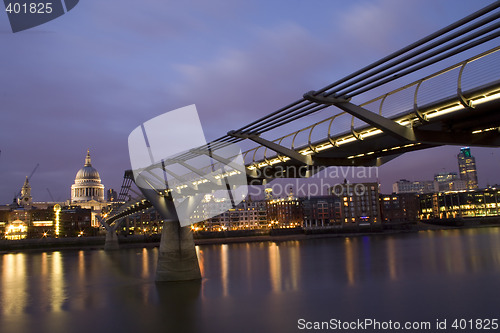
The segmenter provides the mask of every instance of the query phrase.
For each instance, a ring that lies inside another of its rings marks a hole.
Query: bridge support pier
[[[192,232],[190,226],[181,227],[178,221],[170,221],[164,223],[159,250],[158,263],[156,277],[156,282],[179,281],[196,280],[201,278],[201,274],[195,247]]]
[[[117,250],[119,249],[118,236],[116,233],[116,229],[114,228],[110,228],[106,233],[106,237],[105,241],[104,250],[108,251],[113,250]]]
[[[180,225],[175,206],[171,196],[160,195],[156,190],[147,188],[143,184],[139,183],[139,188],[146,198],[155,208],[164,220],[159,250],[156,278],[156,282],[185,281],[201,279],[201,273],[194,243],[192,231],[190,226],[182,227]],[[142,180],[140,177],[136,182]]]

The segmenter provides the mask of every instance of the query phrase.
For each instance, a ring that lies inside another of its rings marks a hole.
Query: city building
[[[432,193],[438,191],[438,190],[434,181],[410,181],[405,179],[401,179],[393,184],[393,193],[420,193],[418,194],[427,193]]]
[[[419,216],[421,220],[440,220],[466,218],[485,217],[491,217],[500,216],[500,189],[496,188],[488,188],[480,190],[456,191],[441,193],[424,194],[419,196],[420,206]]]
[[[11,205],[0,206],[0,237],[8,239],[38,238],[47,237],[72,237],[96,234],[99,223],[98,219],[102,211],[108,204],[104,199],[104,186],[96,169],[92,167],[89,150],[87,153],[84,166],[77,172],[75,182],[71,187],[71,200],[64,202],[34,202],[31,193],[31,186],[27,176],[19,193]]]
[[[28,238],[55,237],[77,237],[94,234],[91,225],[91,210],[78,207],[64,206],[57,204],[46,209],[35,209],[30,212],[30,221],[28,227]]]
[[[342,225],[343,228],[359,228],[361,227],[382,228],[379,200],[379,184],[374,182],[372,183],[344,183],[340,192],[338,184],[335,189],[331,192],[340,197],[342,217],[343,222]]]
[[[245,201],[244,201],[239,204],[235,208],[228,211],[229,219],[229,225],[226,225],[229,230],[248,229],[258,229],[265,226],[266,221],[267,223],[267,212],[265,209],[265,202],[262,202],[264,210],[261,210],[257,207],[250,205]],[[223,216],[226,220],[227,215]],[[263,221],[262,217],[266,217]]]
[[[441,173],[435,174],[434,179],[436,192],[456,191],[467,190],[467,181],[460,179],[457,173],[453,172],[443,172]]]
[[[148,235],[160,233],[162,229],[163,225],[163,221],[161,216],[153,207],[144,211],[138,212],[129,216],[125,217],[121,224],[120,229],[123,234],[148,234]]]
[[[97,170],[93,166],[92,168],[90,153],[88,149],[84,166],[77,172],[74,183],[71,187],[71,193],[70,206],[77,206],[84,209],[90,209],[92,212],[92,216],[91,223],[92,227],[100,227],[98,219],[100,218],[103,208],[107,207],[108,205],[104,198],[104,186],[101,182],[100,176]]]
[[[31,194],[31,185],[29,184],[29,180],[27,176],[21,189],[21,193],[19,197],[17,199],[17,205],[21,207],[28,208],[30,208],[33,204],[33,202]]]
[[[10,213],[10,209],[9,206],[0,206],[0,238],[4,238],[5,233],[5,229],[8,224],[9,217]]]
[[[201,230],[210,231],[240,230],[245,229],[253,229],[268,228],[267,205],[266,201],[253,201],[250,196],[248,199],[242,201],[235,207],[229,209],[223,213],[217,215],[206,219],[202,222],[198,223],[192,227],[197,231]]]
[[[270,228],[289,228],[303,226],[304,219],[304,215],[302,203],[302,200],[294,196],[292,191],[290,189],[290,194],[285,198],[273,198],[269,197],[270,193],[268,193],[267,208],[267,216]]]
[[[441,172],[434,175],[434,181],[441,182],[447,182],[455,180],[459,178],[457,173],[455,172]]]
[[[264,228],[268,225],[267,202],[264,200],[254,200],[249,196],[248,200],[244,200],[242,203],[248,212],[253,212],[248,216],[252,216],[253,220],[255,221],[254,224],[255,227]]]
[[[338,197],[331,195],[323,196],[304,198],[302,201],[304,218],[304,227],[320,227],[336,225],[341,223],[341,203]]]
[[[91,210],[77,207],[62,207],[57,204],[46,208],[40,208],[32,207],[29,209],[11,206],[8,210],[5,206],[0,211],[0,234],[3,238],[13,240],[28,238],[59,237],[74,237],[94,234],[91,224]]]
[[[470,147],[461,148],[460,153],[457,155],[459,171],[460,175],[460,179],[466,182],[466,187],[473,190],[478,188],[477,168],[476,167],[475,158],[471,154]]]
[[[418,220],[420,204],[419,203],[418,195],[414,193],[396,193],[388,195],[381,194],[380,196],[381,218],[387,228],[391,224],[412,223],[416,223]]]
[[[107,194],[107,198],[106,198],[108,202],[115,202],[118,198],[118,194],[114,189],[110,189],[106,192]]]

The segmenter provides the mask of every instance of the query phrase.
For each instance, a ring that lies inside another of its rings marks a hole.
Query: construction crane
[[[54,198],[52,194],[49,189],[50,188],[46,188],[47,191],[53,203],[54,202],[55,202]]]
[[[38,168],[40,164],[38,162],[37,164],[31,173],[28,177],[28,181],[29,181],[35,172]]]

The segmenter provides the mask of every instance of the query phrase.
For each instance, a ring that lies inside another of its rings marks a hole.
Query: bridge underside
[[[323,167],[334,166],[361,166],[368,167],[379,166],[405,153],[413,151],[446,145],[459,145],[489,147],[500,147],[500,115],[498,101],[490,101],[476,105],[474,108],[467,107],[442,115],[437,119],[430,121],[421,120],[412,112],[403,118],[411,119],[412,126],[408,128],[414,137],[408,139],[389,131],[379,130],[380,134],[363,140],[361,135],[356,136],[356,132],[365,132],[379,129],[376,123],[344,134],[352,138],[349,142],[338,145],[339,140],[326,140],[315,142],[307,146],[299,147],[296,151],[329,145],[328,149],[314,150],[308,162],[299,161],[283,154],[269,156],[264,160],[256,162],[248,173],[248,178],[251,183],[256,185],[277,178],[303,178],[311,176]],[[279,163],[272,164],[268,162],[280,158]],[[390,120],[397,124],[402,120],[398,118],[398,122]]]

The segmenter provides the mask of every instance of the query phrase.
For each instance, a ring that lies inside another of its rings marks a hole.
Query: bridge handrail
[[[471,95],[471,91],[489,89],[498,87],[499,83],[498,80],[486,82],[475,89],[469,89],[466,91],[462,91],[462,81],[464,70],[466,65],[500,51],[500,46],[494,48],[454,65],[451,66],[401,87],[362,103],[358,106],[366,107],[377,102],[381,102],[378,106],[379,114],[384,115],[383,103],[388,97],[408,89],[415,87],[413,95],[413,108],[410,110],[404,110],[392,116],[390,119],[397,120],[402,116],[407,116],[413,114],[422,116],[422,113],[428,112],[430,109],[439,108],[441,103],[448,104],[454,104],[450,102],[464,104],[464,107],[469,106],[467,102],[477,96]],[[273,140],[273,142],[281,142],[285,139],[291,136],[297,137],[300,133],[308,131],[308,143],[295,148],[295,139],[289,147],[297,150],[304,155],[315,152],[317,146],[328,142],[335,147],[337,140],[341,140],[357,131],[365,130],[371,127],[367,124],[364,126],[353,126],[356,117],[348,115],[346,112],[340,111],[340,112],[310,125]],[[453,102],[448,99],[435,100],[420,106],[418,104],[418,94],[420,86],[425,82],[442,75],[457,69],[461,70],[456,83],[457,92],[454,97]],[[341,116],[351,117],[351,130],[338,133],[334,138],[331,132],[331,128],[334,120]],[[330,121],[328,132],[323,136],[325,139],[314,142],[311,141],[312,136],[312,132],[317,125]],[[284,158],[278,154],[270,156],[264,155],[265,159],[255,159],[256,155],[254,152],[252,160],[247,163],[250,165],[259,165],[265,160],[272,160],[276,158]],[[267,150],[265,146],[259,145],[242,153],[247,156],[249,152],[256,151],[263,148]]]

